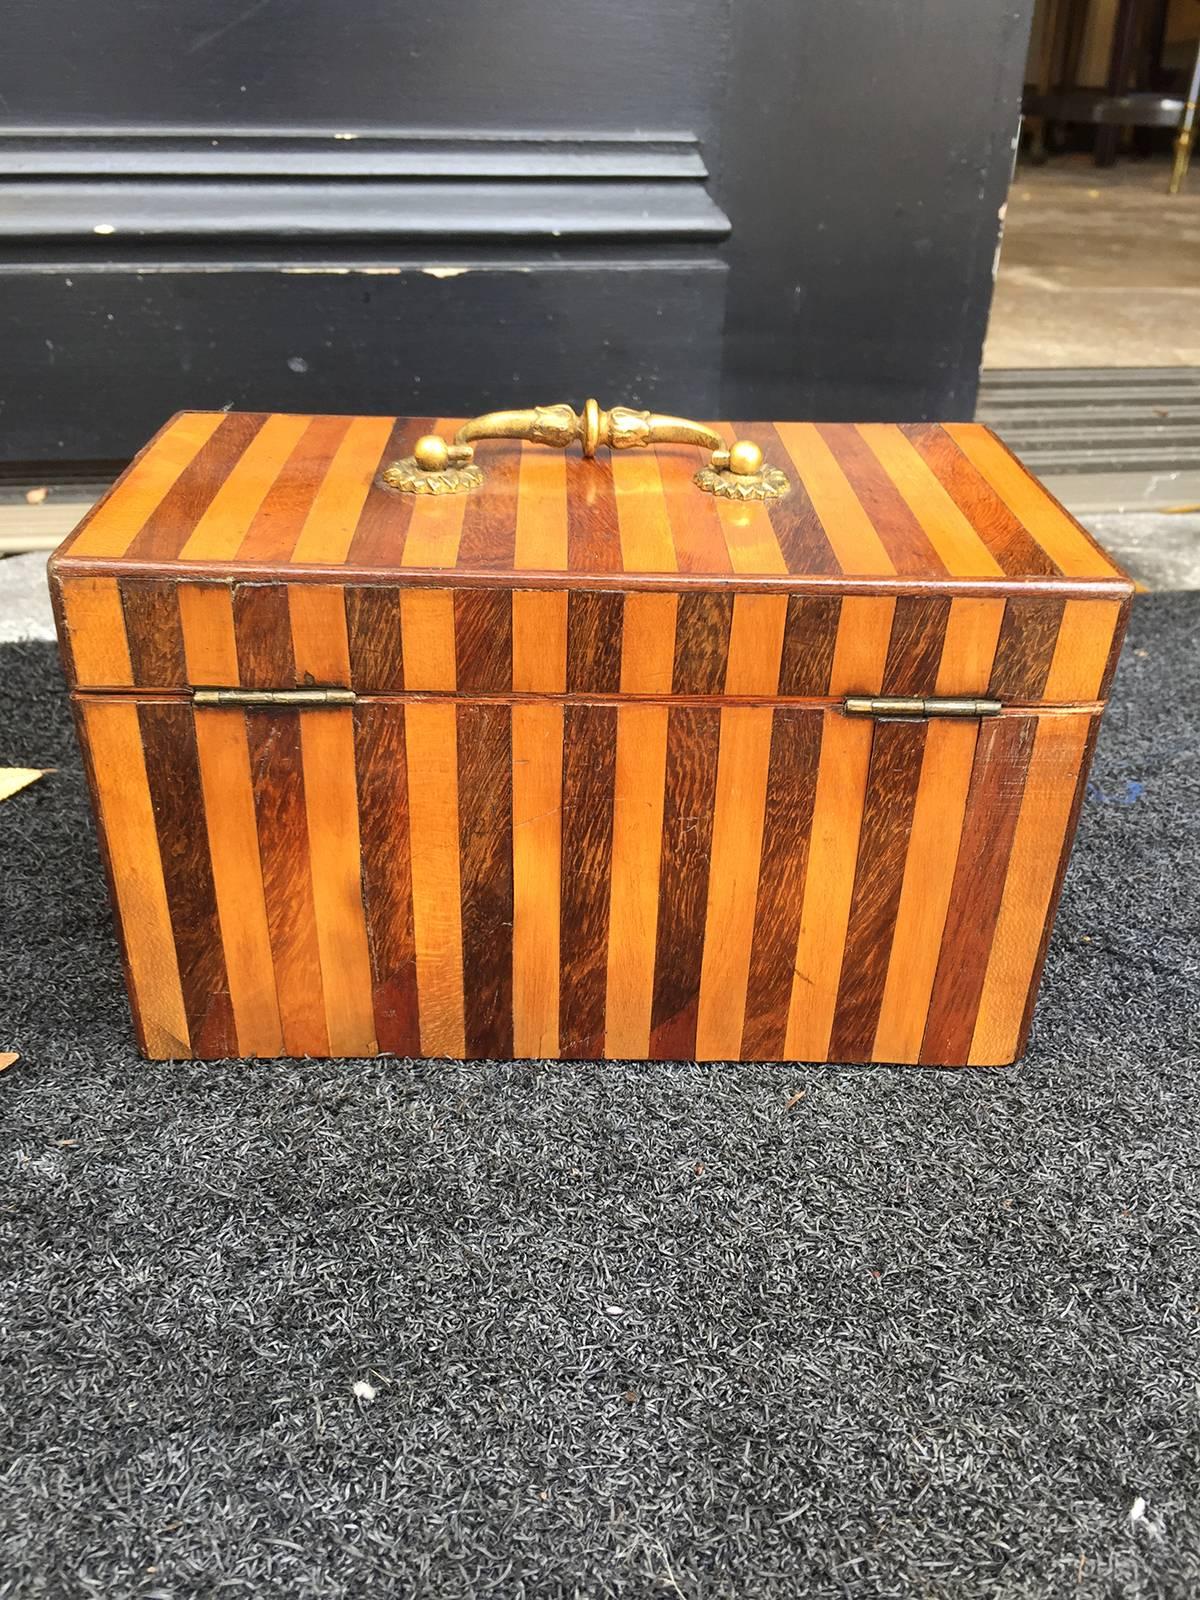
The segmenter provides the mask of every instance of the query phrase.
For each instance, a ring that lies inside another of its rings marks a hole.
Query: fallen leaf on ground
[[[785,1109],[790,1110],[794,1108],[806,1095],[807,1089],[802,1089],[791,1096],[786,1105]]]
[[[36,781],[49,769],[6,768],[0,766],[0,801],[5,800]]]
[[[26,491],[25,498],[26,502],[31,505],[35,505],[40,504],[45,501],[49,493],[49,488],[45,486],[37,486]]]
[[[19,1054],[15,1052],[0,1052],[0,1072],[6,1070],[19,1060]]]

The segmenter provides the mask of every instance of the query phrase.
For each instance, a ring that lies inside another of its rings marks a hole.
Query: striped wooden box
[[[380,469],[443,419],[182,413],[163,429],[53,559],[51,581],[142,1051],[152,1057],[373,1055],[1007,1063],[1022,1051],[1098,722],[1115,665],[1132,585],[985,428],[788,424],[741,427],[797,485],[771,505],[722,502],[692,485],[702,452],[682,445],[586,460],[528,443],[488,445],[484,486],[464,496],[401,496],[380,484]],[[844,696],[989,696],[1004,707],[988,719],[894,721],[846,715]],[[195,690],[339,688],[340,703],[306,707],[197,704]]]

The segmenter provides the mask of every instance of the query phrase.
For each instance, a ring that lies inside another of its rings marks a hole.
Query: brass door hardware
[[[518,439],[564,449],[579,440],[585,458],[592,458],[601,444],[614,450],[644,448],[661,443],[684,443],[711,449],[710,463],[695,475],[694,482],[705,491],[735,501],[781,499],[791,487],[785,472],[766,464],[759,446],[746,439],[729,446],[715,430],[686,419],[623,407],[603,409],[590,398],[579,414],[568,404],[491,412],[464,423],[450,443],[435,433],[417,439],[412,456],[391,463],[381,474],[384,485],[404,493],[447,494],[466,492],[483,482],[483,471],[474,463],[474,440]]]

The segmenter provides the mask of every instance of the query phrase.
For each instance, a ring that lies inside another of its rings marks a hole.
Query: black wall
[[[456,415],[504,403],[563,399],[650,404],[703,416],[964,417],[971,411],[1014,135],[1031,0],[610,0],[603,6],[575,0],[344,0],[188,0],[10,0],[0,80],[0,454],[9,461],[125,457],[174,409],[227,405]]]

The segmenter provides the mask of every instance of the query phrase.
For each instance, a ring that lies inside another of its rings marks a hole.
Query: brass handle
[[[681,443],[708,447],[712,452],[709,465],[696,474],[694,481],[707,492],[739,500],[781,499],[791,487],[784,472],[765,464],[761,448],[750,440],[739,440],[729,447],[715,430],[686,419],[623,407],[603,409],[591,398],[578,415],[569,404],[490,412],[462,424],[451,443],[434,433],[417,439],[412,456],[391,463],[382,474],[384,484],[404,493],[445,494],[465,492],[483,482],[483,473],[474,461],[474,440],[519,439],[564,449],[580,440],[584,457],[591,459],[601,444],[616,450],[648,447],[660,443]]]

